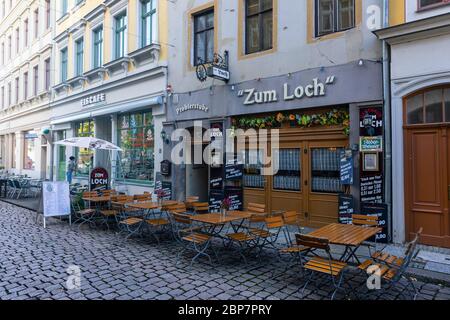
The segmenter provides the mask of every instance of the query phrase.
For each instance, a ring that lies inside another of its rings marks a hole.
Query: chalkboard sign
[[[243,210],[243,192],[241,188],[227,188],[225,191],[225,197],[228,197],[231,201],[230,210]]]
[[[243,164],[235,163],[233,164],[227,164],[225,167],[225,179],[228,180],[237,180],[242,179],[243,175],[243,168],[244,170]]]
[[[344,150],[341,154],[340,163],[340,176],[341,184],[344,185],[352,185],[353,183],[353,158],[351,153],[347,154]]]
[[[210,189],[215,189],[222,190],[223,186],[223,171],[222,167],[214,168],[211,167],[210,170],[210,178],[209,182],[210,186]]]
[[[383,177],[379,174],[380,175],[364,176],[360,178],[360,190],[361,202],[376,203],[383,203]]]
[[[339,223],[344,224],[351,224],[352,222],[352,214],[354,214],[354,199],[352,195],[340,194],[339,193],[338,200],[338,206],[339,210],[338,215],[339,219]]]
[[[387,208],[387,204],[383,204],[361,203],[361,214],[371,216],[378,216],[378,226],[383,230],[371,239],[368,241],[374,241],[376,236],[376,243],[388,243],[390,239],[388,225]]]
[[[171,200],[172,198],[172,183],[169,181],[165,181],[157,180],[155,183],[155,191],[162,190],[164,191],[164,195],[162,198],[162,200]]]
[[[209,211],[212,212],[220,212],[221,208],[221,205],[224,198],[224,195],[222,191],[212,190],[210,191],[209,202]]]

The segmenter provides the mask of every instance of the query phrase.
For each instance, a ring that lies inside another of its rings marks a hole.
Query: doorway
[[[409,96],[404,101],[404,141],[405,183],[405,212],[406,236],[407,240],[411,240],[418,229],[422,226],[423,230],[420,243],[450,248],[450,219],[449,214],[450,190],[450,87],[435,87],[420,91]]]
[[[193,130],[190,130],[191,134],[192,140],[191,144],[185,147],[186,153],[186,197],[193,196],[198,196],[201,202],[208,202],[209,196],[208,194],[209,190],[209,166],[205,162],[203,158],[203,152],[207,144],[202,141],[201,137],[193,138]],[[195,154],[198,153],[196,160]]]

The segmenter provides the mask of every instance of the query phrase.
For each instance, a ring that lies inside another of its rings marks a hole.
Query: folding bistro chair
[[[329,279],[334,288],[331,298],[333,300],[338,290],[343,290],[342,285],[347,264],[343,262],[333,260],[331,254],[329,240],[327,239],[298,234],[296,234],[297,245],[308,247],[312,249],[319,249],[325,251],[326,255],[325,258],[319,257],[311,257],[305,264],[301,258],[300,261],[306,276],[308,276],[307,280],[302,289],[302,296],[308,284],[313,280],[314,276],[324,276]]]
[[[249,228],[249,233],[256,237],[256,245],[259,249],[258,257],[260,256],[264,248],[268,247],[274,250],[279,256],[279,247],[277,247],[276,243],[279,237],[280,232],[284,229],[284,224],[283,217],[279,215],[275,216],[267,217],[264,218],[264,223],[261,228]]]
[[[188,197],[187,197],[185,202],[186,207],[189,211],[193,211],[194,209],[193,204],[199,202],[199,197],[197,196],[190,196]]]
[[[352,224],[355,225],[359,226],[377,228],[378,226],[378,220],[379,220],[378,216],[374,216],[362,215],[353,214],[352,217]],[[368,241],[365,241],[360,245],[368,247],[370,257],[372,254],[372,247],[375,251],[377,249],[376,236],[374,244]]]
[[[202,232],[202,227],[194,227],[191,220],[189,215],[173,212],[169,212],[169,218],[171,222],[172,230],[174,236],[177,242],[182,246],[182,250],[178,252],[177,256],[177,260],[176,264],[178,264],[180,256],[187,250],[192,251],[196,254],[191,260],[190,267],[194,262],[195,260],[202,256],[207,257],[209,261],[212,265],[212,261],[210,255],[206,253],[206,249],[207,250],[211,241],[211,236]],[[217,260],[218,259],[217,255],[214,250],[213,250],[216,255]]]
[[[209,203],[207,202],[195,202],[197,203],[192,203],[193,209],[195,214],[201,214],[208,213],[209,211]]]
[[[407,245],[404,257],[399,257],[378,251],[373,254],[371,259],[367,260],[357,267],[367,274],[375,270],[378,271],[378,275],[386,282],[387,286],[383,289],[383,285],[380,289],[386,292],[399,286],[402,279],[406,280],[407,284],[403,285],[403,289],[399,295],[403,294],[408,288],[410,286],[412,290],[411,292],[413,300],[416,300],[418,293],[414,285],[413,280],[406,272],[412,260],[417,252],[416,247],[421,235],[423,228],[420,228],[417,232],[413,240],[407,244]],[[366,282],[364,282],[364,287],[366,287]],[[376,268],[372,269],[375,265]]]
[[[145,194],[135,195],[133,196],[134,200],[139,201],[151,201],[152,199],[152,194],[150,193],[143,193]]]
[[[292,246],[293,242],[291,238],[289,227],[292,226],[297,228],[296,232],[301,234],[304,228],[302,226],[300,220],[300,214],[295,211],[287,211],[282,214],[285,226],[285,233],[286,239]]]

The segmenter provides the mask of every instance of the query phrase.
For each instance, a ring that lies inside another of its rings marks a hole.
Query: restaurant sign
[[[275,89],[270,90],[260,91],[254,88],[244,89],[238,91],[238,97],[244,97],[244,105],[249,105],[271,103],[278,102],[280,98],[284,101],[298,100],[305,97],[310,98],[325,96],[326,94],[326,87],[334,84],[336,77],[334,76],[328,76],[324,82],[315,77],[308,85],[299,85],[293,89],[288,83],[284,83],[282,89],[282,93]]]
[[[105,102],[106,100],[106,94],[104,93],[100,93],[92,95],[91,95],[82,99],[81,100],[81,105],[84,107],[99,103],[101,102]]]
[[[175,109],[177,114],[178,115],[184,112],[192,110],[196,110],[201,111],[207,113],[209,112],[209,108],[204,104],[186,104],[182,106]]]
[[[363,152],[382,152],[383,150],[383,137],[381,136],[370,137],[364,136],[366,137],[360,137],[360,151]]]
[[[90,176],[90,190],[93,191],[99,191],[108,189],[109,181],[108,173],[106,169],[99,167],[92,169]]]

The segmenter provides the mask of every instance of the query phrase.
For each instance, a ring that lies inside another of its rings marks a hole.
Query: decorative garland
[[[249,128],[258,129],[280,128],[283,123],[289,123],[291,127],[309,128],[319,126],[343,126],[343,133],[348,136],[350,132],[350,117],[348,111],[340,109],[334,109],[329,111],[315,114],[282,113],[281,112],[277,114],[264,117],[241,117],[232,119],[232,124],[233,128],[251,129]]]

